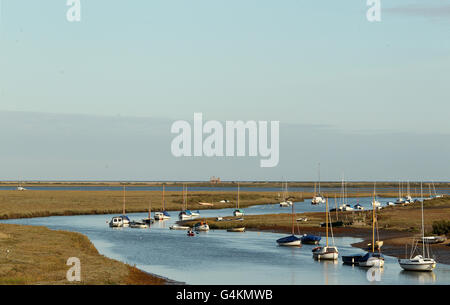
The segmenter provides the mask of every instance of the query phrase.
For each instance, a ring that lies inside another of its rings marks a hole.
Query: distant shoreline
[[[162,185],[169,187],[181,187],[184,183],[189,186],[204,187],[237,187],[237,182],[239,182],[241,187],[281,188],[282,181],[222,181],[219,183],[211,183],[207,181],[69,181],[52,181],[25,180],[21,181],[0,181],[0,186],[18,186],[19,183],[26,186],[86,186],[122,186],[145,187],[153,186],[156,187],[162,187]],[[373,188],[375,181],[346,181],[346,187],[353,188]],[[313,181],[287,181],[290,187],[314,187],[318,183]],[[398,189],[399,185],[399,181],[376,181],[377,188],[393,188]],[[428,184],[434,184],[435,189],[450,189],[450,182],[423,181],[424,187],[428,188]],[[324,188],[340,188],[343,182],[339,181],[323,181],[319,184]],[[411,188],[420,187],[420,181],[410,181],[409,183]],[[406,191],[406,182],[402,182],[404,191]]]

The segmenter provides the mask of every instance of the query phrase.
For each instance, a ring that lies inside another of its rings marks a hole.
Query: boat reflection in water
[[[437,281],[436,274],[433,272],[422,272],[410,271],[402,270],[400,273],[400,278],[406,280],[404,281],[413,282],[419,284],[432,284],[436,282]]]

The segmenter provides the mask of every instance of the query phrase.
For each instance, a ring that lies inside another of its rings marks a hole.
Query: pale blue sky
[[[280,120],[282,125],[298,128],[324,126],[333,133],[347,134],[340,144],[346,147],[363,143],[355,143],[351,136],[384,135],[397,144],[407,138],[412,142],[434,139],[449,139],[450,92],[448,88],[450,69],[450,0],[382,0],[382,23],[368,23],[366,16],[366,0],[327,1],[297,0],[160,0],[156,1],[142,0],[82,0],[82,19],[80,23],[67,23],[65,0],[30,1],[20,0],[1,0],[0,59],[0,111],[17,111],[59,114],[103,116],[106,122],[122,117],[158,118],[167,122],[180,119],[192,120],[193,112],[203,112],[207,119],[232,120],[244,119],[265,120]],[[415,153],[408,158],[409,162],[432,159],[434,171],[408,164],[382,171],[371,160],[379,160],[377,153],[367,148],[364,167],[355,171],[352,179],[400,177],[409,170],[408,178],[432,177],[449,180],[449,146],[442,146],[438,158],[430,152]],[[41,173],[23,167],[18,174],[14,163],[4,164],[2,177],[59,178],[75,178],[110,179],[141,177],[138,164],[125,164],[112,175],[80,166],[74,154],[59,156],[67,163],[66,176],[48,163]],[[301,150],[309,148],[300,146],[281,152],[282,163],[278,169],[263,171],[259,169],[251,170],[256,163],[243,167],[232,162],[223,167],[223,175],[236,179],[227,169],[242,168],[242,175],[250,171],[256,179],[278,179],[289,170],[285,160],[302,159]],[[329,157],[306,158],[290,176],[294,179],[313,179],[317,161],[334,166],[328,179],[338,179],[342,170],[351,166],[352,155],[339,161]],[[386,152],[390,145],[378,137],[375,145],[383,151],[384,161],[402,159]],[[211,160],[199,161],[197,178],[206,176]],[[42,160],[23,151],[22,159],[34,165]],[[47,122],[34,121],[36,126],[48,131]],[[27,126],[30,114],[17,115]],[[322,133],[313,134],[312,138],[320,144]],[[110,129],[108,125],[96,127],[105,132]],[[16,131],[5,126],[11,138]],[[177,179],[181,174],[175,172],[168,178]],[[160,137],[166,136],[167,130],[160,130]],[[100,156],[93,156],[88,162],[93,162]],[[46,139],[50,134],[44,133],[39,136]]]

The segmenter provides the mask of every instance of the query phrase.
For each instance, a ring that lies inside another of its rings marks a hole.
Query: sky
[[[343,173],[350,180],[450,180],[450,124],[448,120],[450,109],[450,0],[381,0],[381,22],[367,22],[365,0],[332,1],[286,0],[151,0],[81,0],[81,22],[68,22],[66,0],[31,1],[19,0],[1,0],[0,23],[0,140],[3,145],[0,163],[0,180],[16,179],[143,180],[204,180],[213,175],[232,180],[316,179],[317,163],[321,161],[323,180],[340,180]],[[176,120],[192,120],[194,112],[201,112],[209,120],[280,120],[280,164],[275,168],[261,169],[256,158],[174,158],[170,152],[170,124]]]

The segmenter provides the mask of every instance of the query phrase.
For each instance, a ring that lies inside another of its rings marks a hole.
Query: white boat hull
[[[399,259],[398,261],[400,265],[404,270],[411,271],[431,271],[436,267],[436,263],[433,259],[429,259],[425,260],[421,258],[422,259]]]
[[[301,240],[296,240],[296,241],[281,243],[283,242],[278,242],[278,245],[281,246],[301,246]]]

